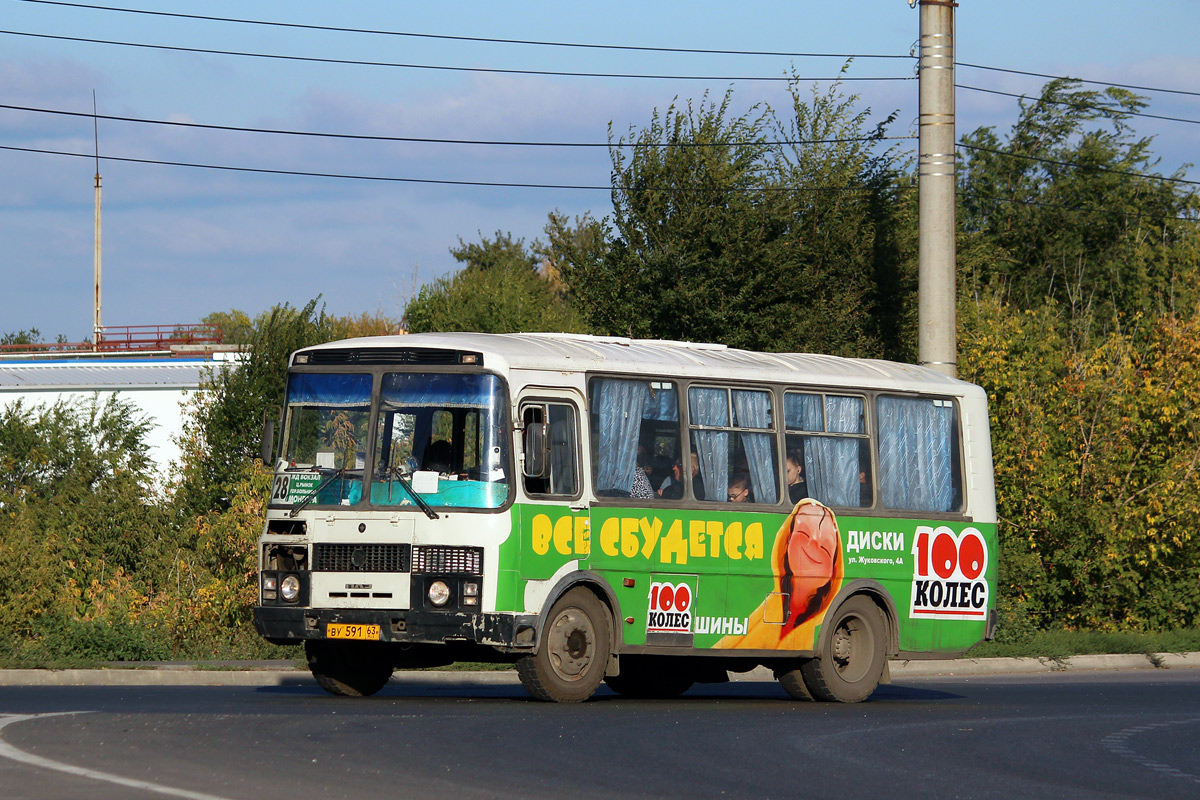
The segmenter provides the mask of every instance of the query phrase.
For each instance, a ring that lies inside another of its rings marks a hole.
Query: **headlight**
[[[462,587],[463,596],[462,601],[463,606],[473,606],[478,605],[478,600],[479,588],[478,583],[472,582],[465,582]]]
[[[436,580],[430,584],[428,591],[428,599],[436,606],[443,606],[449,601],[451,594],[450,590],[446,583],[440,580]]]
[[[264,600],[277,600],[277,576],[273,574],[262,574],[262,595]]]
[[[300,591],[300,579],[295,575],[288,574],[280,581],[279,588],[281,598],[287,602],[295,602],[299,595]]]

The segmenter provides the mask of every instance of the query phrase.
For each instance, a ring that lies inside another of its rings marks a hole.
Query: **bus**
[[[767,667],[792,698],[860,702],[889,680],[888,660],[955,657],[995,633],[997,565],[996,512],[986,396],[982,388],[916,365],[809,354],[759,353],[710,344],[562,334],[437,333],[354,339],[305,348],[291,355],[278,437],[264,425],[264,457],[274,464],[273,487],[259,544],[259,601],[253,612],[257,632],[272,643],[302,645],[318,685],[335,695],[362,696],[380,691],[397,668],[433,667],[460,661],[511,662],[532,697],[555,702],[583,702],[602,684],[633,697],[675,697],[698,683],[727,681],[730,673]]]

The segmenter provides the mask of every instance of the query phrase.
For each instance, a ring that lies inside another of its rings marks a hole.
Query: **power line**
[[[583,72],[503,68],[471,67],[403,63],[280,54],[273,54],[133,42],[5,30],[0,30],[0,34],[35,38],[207,55],[217,55],[326,64],[383,67],[421,70],[558,77],[623,79],[752,82],[781,82],[804,81],[827,82],[858,81],[916,81],[915,76],[889,76],[867,77],[845,76],[829,77],[763,76],[716,76]]]
[[[1099,172],[1187,185],[1200,186],[1200,181],[1165,176],[1153,175],[1137,172],[1077,163],[1015,153],[958,142],[956,146],[964,149],[990,153],[1018,159]]]
[[[465,145],[580,148],[672,148],[830,144],[917,139],[914,135],[894,136],[874,136],[805,140],[780,140],[719,142],[637,143],[488,140],[476,139],[455,139],[431,137],[411,137],[324,132],[235,126],[109,115],[6,104],[0,103],[1,109],[122,122],[221,131],[371,141]]]
[[[1059,105],[1069,105],[1069,101],[1049,100],[1039,97],[1031,97],[1025,94],[1020,94],[959,84],[955,88],[1010,97],[1020,99],[1030,99],[1039,102],[1047,102]],[[1159,115],[1136,111],[1121,110],[1116,112],[1122,115],[1139,117],[1192,124],[1200,124],[1200,120]],[[1084,107],[1103,112],[1115,112],[1113,108],[1091,104],[1082,104]]]
[[[159,120],[24,106],[0,103],[0,109],[112,121],[219,131],[353,140],[431,144],[530,147],[593,148],[664,148],[743,146],[809,145],[881,141],[911,140],[917,138],[911,135],[882,137],[872,136],[809,140],[768,140],[760,142],[732,142],[710,143],[685,142],[675,143],[623,143],[486,140],[454,139],[431,137],[408,137],[292,130],[221,125],[191,122]],[[1088,165],[1016,153],[959,142],[957,146],[964,149],[983,152],[1042,163],[1187,185],[1200,185],[1198,181]]]
[[[555,184],[481,181],[402,177],[231,166],[175,161],[100,155],[99,160],[115,162],[215,170],[242,173],[400,183],[506,188],[605,191],[612,191],[615,187],[608,185]],[[804,187],[756,187],[759,192],[814,192],[823,191],[853,193],[868,193],[874,190],[865,187],[847,186],[808,186]],[[91,159],[96,158],[95,154],[79,153],[39,148],[0,145],[0,150]],[[669,193],[677,191],[674,187],[634,190],[629,187],[621,187],[622,191],[662,192]],[[897,186],[897,191],[909,191],[917,187]]]
[[[1109,82],[1080,78],[1027,71],[961,62],[955,61],[956,66],[998,72],[1050,79],[1059,79],[1077,81],[1081,83],[1142,91],[1177,94],[1188,96],[1200,97],[1200,92],[1194,91]],[[37,2],[41,0],[31,0]]]
[[[510,44],[514,45],[638,52],[715,55],[760,56],[802,58],[876,59],[915,59],[912,54],[829,53],[650,46],[498,38],[334,26],[158,11],[69,2],[62,0],[18,0],[19,2],[160,17],[319,31],[466,42]],[[1200,91],[1194,91],[1105,81],[955,61],[958,67],[1043,78],[1072,80],[1087,84],[1143,91],[1200,97]]]
[[[244,173],[398,183],[499,188],[573,190],[590,191],[612,191],[673,192],[672,188],[634,190],[627,186],[498,182],[400,177],[229,166],[175,161],[109,156],[101,155],[99,160],[148,165],[182,167]],[[1174,219],[1187,222],[1198,222],[1196,217],[1135,214],[1113,209],[1072,206],[1011,198],[984,198],[977,193],[959,192],[960,196],[984,199],[997,199],[1003,203],[1056,208],[1079,212],[1117,214],[1133,218],[1153,217],[1159,219]],[[810,186],[806,187],[763,187],[759,190],[783,192],[818,192],[867,193],[873,190],[862,187],[842,186]],[[68,152],[47,149],[0,145],[0,150],[90,159],[95,158],[94,154]],[[914,191],[918,188],[914,185],[894,185],[893,190],[900,192]]]
[[[105,161],[216,170],[245,173],[387,182],[463,186],[573,190],[610,190],[611,186],[523,183],[511,182],[493,182],[369,175],[244,167],[100,155],[99,159]],[[74,157],[93,158],[95,155],[38,148],[30,148],[0,144],[0,150]]]
[[[856,59],[900,59],[915,60],[911,54],[853,54],[817,53],[665,47],[529,40],[422,33],[294,23],[135,9],[51,0],[19,0],[22,2],[163,17],[332,32],[430,39],[434,40],[508,44],[565,48],[575,48],[638,52],[721,55]]]
[[[1137,219],[1150,218],[1158,220],[1166,220],[1170,219],[1186,222],[1200,222],[1200,218],[1193,216],[1183,216],[1136,213],[1119,209],[1075,206],[1031,200],[1026,200],[1009,197],[992,198],[976,193],[959,191],[957,196],[981,200],[994,200],[1006,205],[1020,205],[1056,209],[1082,213],[1105,214],[1112,216],[1119,216]]]

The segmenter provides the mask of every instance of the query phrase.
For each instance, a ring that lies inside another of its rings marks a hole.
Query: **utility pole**
[[[917,0],[920,6],[919,77],[919,286],[918,362],[955,378],[957,356],[956,333],[956,176],[954,10],[958,4],[950,0]]]
[[[94,312],[93,335],[93,350],[99,351],[101,344],[102,329],[101,314],[101,180],[98,151],[98,120],[95,91],[93,90],[95,151],[96,159],[96,172],[94,178]]]

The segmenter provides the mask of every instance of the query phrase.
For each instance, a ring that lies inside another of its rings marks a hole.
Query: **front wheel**
[[[610,652],[611,633],[608,610],[593,593],[582,587],[576,587],[565,594],[551,607],[537,653],[520,659],[517,663],[517,671],[521,681],[530,695],[539,700],[565,703],[582,702],[593,694],[604,677]]]
[[[373,695],[385,686],[394,671],[390,654],[383,646],[375,643],[350,643],[325,640],[305,640],[305,651],[310,670],[319,685],[329,693],[340,696],[359,697]]]
[[[817,657],[802,663],[800,669],[806,687],[815,699],[850,703],[863,701],[872,694],[879,684],[886,662],[887,634],[887,621],[882,611],[867,596],[855,595],[846,600],[834,613],[827,616],[825,625],[829,626],[830,635],[826,636]]]

